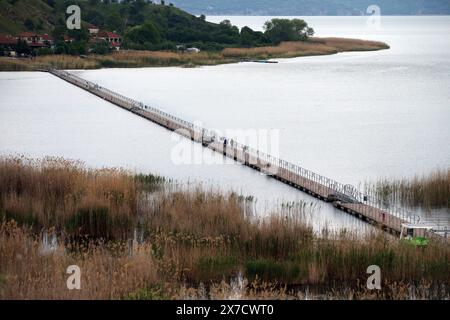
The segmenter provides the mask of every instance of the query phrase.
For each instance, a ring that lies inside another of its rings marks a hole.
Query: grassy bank
[[[20,158],[2,158],[0,162],[0,282],[0,298],[112,298],[116,299],[195,298],[225,298],[237,294],[241,297],[302,298],[307,287],[329,297],[356,298],[411,298],[411,291],[423,298],[438,298],[449,297],[450,248],[442,243],[432,242],[425,248],[418,248],[383,235],[369,235],[364,240],[346,232],[332,237],[324,235],[318,237],[302,220],[302,213],[309,206],[301,206],[290,214],[275,212],[267,218],[244,215],[240,197],[234,194],[203,190],[199,187],[189,190],[174,188],[168,191],[161,179],[154,176],[138,175],[116,169],[96,170],[85,168],[82,164],[61,159],[37,161]],[[375,292],[365,290],[366,268],[374,263],[382,269],[383,290]],[[82,271],[82,290],[67,291],[65,268],[72,264],[78,265]],[[50,250],[42,243],[43,232],[57,236],[59,246]],[[242,284],[236,281],[242,273]]]
[[[450,208],[450,169],[441,169],[433,171],[429,174],[420,176],[416,176],[410,179],[395,179],[393,180],[385,179],[372,184],[368,184],[366,188],[377,195],[377,197],[387,203],[405,205],[403,206],[430,208]]]
[[[307,41],[293,42],[282,42],[279,46],[274,46],[251,48],[228,48],[223,50],[222,54],[226,57],[230,57],[242,59],[249,58],[258,59],[289,58],[305,56],[326,55],[335,54],[340,52],[363,51],[373,51],[387,49],[390,47],[386,44],[381,42],[341,38],[312,38]]]
[[[214,65],[239,62],[246,60],[253,60],[279,58],[288,58],[304,56],[335,54],[341,52],[382,50],[390,47],[384,43],[380,42],[338,38],[312,38],[308,41],[292,42],[283,42],[277,46],[249,48],[227,48],[220,52],[202,52],[194,54],[166,51],[132,51],[132,50],[116,52],[106,55],[90,55],[84,58],[65,55],[55,55],[43,56],[32,59],[15,59],[0,57],[0,71],[29,71],[38,69],[48,65],[61,69],[87,69],[110,68],[118,67],[123,68],[176,66],[192,67],[206,65]]]

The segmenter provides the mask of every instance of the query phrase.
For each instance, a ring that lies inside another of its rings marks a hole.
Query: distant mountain
[[[380,7],[382,15],[450,15],[450,0],[345,0],[239,0],[169,0],[177,6],[193,14],[218,15],[303,15],[365,15],[368,7],[374,4]]]

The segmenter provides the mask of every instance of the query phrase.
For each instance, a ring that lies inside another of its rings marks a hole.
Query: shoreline
[[[346,38],[319,38],[315,37],[303,42],[283,42],[276,46],[272,46],[245,48],[227,48],[219,52],[202,52],[193,54],[168,51],[147,51],[125,50],[104,55],[90,55],[86,57],[63,55],[54,55],[42,56],[32,59],[0,57],[0,71],[36,71],[50,65],[59,69],[86,69],[119,68],[166,67],[193,67],[217,65],[242,62],[247,61],[277,59],[336,54],[342,52],[369,51],[375,51],[389,49],[389,45],[383,42]]]

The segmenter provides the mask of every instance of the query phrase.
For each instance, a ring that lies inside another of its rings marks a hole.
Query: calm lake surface
[[[243,63],[190,69],[179,68],[109,69],[75,72],[82,77],[190,121],[199,121],[205,127],[223,130],[248,129],[279,129],[279,154],[282,158],[342,182],[357,185],[383,178],[409,177],[450,166],[450,16],[438,17],[381,17],[380,29],[368,24],[366,17],[305,17],[318,36],[353,37],[387,42],[392,48],[386,51],[346,53],[329,56],[280,59],[278,64]],[[179,165],[172,161],[174,146],[179,145],[170,132],[110,104],[52,76],[44,73],[2,72],[0,76],[0,154],[23,154],[34,157],[50,155],[84,160],[90,166],[119,166],[142,172],[151,172],[185,182],[200,182],[207,187],[233,190],[245,196],[256,196],[256,209],[261,213],[268,213],[283,202],[304,200],[313,203],[314,213],[311,219],[317,231],[326,226],[332,228],[367,229],[365,224],[352,217],[287,186],[240,165],[202,164]],[[269,17],[227,17],[234,24],[259,29]],[[449,211],[442,210],[430,213],[420,212],[423,216],[448,219]],[[226,17],[207,17],[211,21],[223,21]],[[209,150],[202,150],[204,157],[213,155]],[[181,141],[184,146],[191,146],[189,141]]]

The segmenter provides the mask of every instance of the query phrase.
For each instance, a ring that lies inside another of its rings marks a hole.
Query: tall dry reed
[[[384,179],[372,184],[367,184],[366,189],[372,192],[386,203],[403,205],[412,207],[435,208],[450,208],[450,168],[448,169],[439,169],[427,174],[420,176],[416,176],[411,179],[393,179],[395,180]]]
[[[117,67],[124,68],[153,67],[178,66],[191,67],[206,65],[214,65],[237,62],[247,59],[287,58],[316,55],[325,55],[348,51],[365,51],[386,49],[390,47],[381,42],[339,38],[312,38],[307,41],[291,42],[283,42],[276,46],[271,46],[248,48],[227,48],[219,52],[202,52],[193,54],[173,51],[149,51],[123,50],[104,55],[90,55],[82,57],[66,55],[53,55],[41,56],[34,59],[16,59],[0,57],[0,71],[21,71],[42,69],[49,66],[61,69],[84,69],[113,68]]]
[[[132,176],[119,169],[87,169],[81,163],[57,158],[47,158],[40,160],[29,159],[22,157],[4,158],[0,159],[0,217],[7,219],[13,219],[21,223],[29,225],[38,230],[45,228],[55,227],[59,230],[78,235],[88,234],[92,236],[108,238],[125,238],[132,230],[132,219],[136,215],[137,193],[137,186]]]
[[[386,286],[399,283],[398,290],[410,286],[416,288],[427,282],[430,288],[443,287],[448,294],[450,267],[450,247],[445,243],[431,241],[427,248],[418,248],[382,234],[370,234],[363,238],[350,233],[331,236],[318,236],[302,221],[302,213],[310,206],[298,206],[298,211],[280,211],[266,217],[244,214],[241,197],[235,194],[197,188],[190,190],[179,188],[153,188],[161,179],[149,176],[137,176],[119,169],[90,170],[77,162],[51,158],[40,160],[7,157],[0,160],[0,210],[2,227],[0,231],[0,296],[5,297],[44,297],[48,298],[71,297],[64,289],[63,275],[68,263],[80,264],[97,272],[104,279],[96,286],[92,279],[86,284],[94,293],[80,293],[77,297],[100,298],[142,298],[179,297],[183,287],[199,290],[201,283],[209,285],[209,290],[223,281],[229,283],[241,273],[250,283],[257,281],[275,284],[280,295],[286,287],[295,297],[306,285],[329,290],[348,290],[357,297],[362,297],[361,284],[367,279],[366,268],[374,264],[380,266]],[[43,231],[58,235],[59,248],[50,255],[43,255],[41,249]],[[139,270],[132,275],[126,272],[128,264]],[[82,236],[86,241],[67,241],[67,238]],[[108,286],[108,276],[112,279],[113,286]],[[246,286],[244,290],[253,290],[251,286]],[[390,290],[387,295],[396,296]]]
[[[19,228],[15,222],[3,222],[0,226],[0,299],[121,299],[142,288],[158,287],[161,282],[157,274],[155,264],[151,256],[151,247],[147,245],[142,245],[135,249],[133,255],[129,254],[128,248],[121,245],[92,245],[73,252],[71,248],[63,245],[53,252],[43,252],[42,245],[37,237],[26,228]],[[68,276],[66,269],[71,265],[77,265],[81,270],[81,290],[68,290],[66,283]]]
[[[287,58],[305,56],[322,55],[326,55],[349,51],[366,51],[386,49],[390,47],[382,42],[360,40],[356,39],[332,38],[312,38],[307,41],[283,42],[276,46],[271,46],[251,48],[225,48],[222,53],[225,57],[266,59],[271,58]]]

